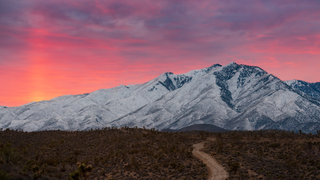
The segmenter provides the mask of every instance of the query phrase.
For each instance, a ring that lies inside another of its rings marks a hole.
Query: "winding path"
[[[198,143],[193,145],[193,152],[192,152],[195,157],[201,160],[205,164],[209,171],[209,175],[208,180],[224,180],[228,178],[229,176],[228,172],[226,172],[222,166],[218,164],[216,160],[213,157],[206,153],[200,150],[204,148],[205,140],[204,142]],[[209,139],[212,140],[214,139]]]

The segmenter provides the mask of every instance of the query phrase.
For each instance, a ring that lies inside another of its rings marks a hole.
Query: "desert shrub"
[[[10,159],[13,155],[14,151],[13,153],[13,148],[11,147],[11,143],[9,143],[7,142],[6,144],[2,146],[1,151],[1,152],[3,155],[5,159],[5,162],[8,163],[9,163]]]
[[[91,165],[87,165],[87,167],[84,163],[78,162],[77,165],[78,168],[68,176],[73,180],[78,180],[87,179],[89,176],[90,175],[89,172],[93,169]]]
[[[8,174],[5,172],[1,170],[0,171],[0,180],[10,180],[11,179],[9,175],[10,174]]]
[[[37,172],[36,171],[33,175],[33,180],[36,180],[42,177],[41,173]]]
[[[38,165],[34,164],[31,168],[32,171],[35,172],[39,171],[40,169],[40,167]]]
[[[233,163],[232,158],[230,158],[227,164],[228,164],[229,167],[232,172],[236,173],[240,167],[240,163],[238,162],[234,162]]]

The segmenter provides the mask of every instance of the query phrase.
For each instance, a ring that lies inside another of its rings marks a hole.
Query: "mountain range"
[[[194,70],[184,74],[175,74],[167,72],[146,83],[137,85],[123,85],[109,89],[102,89],[86,94],[61,96],[47,101],[34,102],[16,107],[10,107],[0,106],[0,128],[20,129],[26,131],[54,130],[58,129],[65,130],[86,130],[105,127],[118,126],[139,127],[176,130],[189,126],[199,124],[210,124],[228,130],[247,130],[276,129],[292,131],[315,132],[320,128],[320,83],[309,83],[297,80],[283,81],[271,74],[258,67],[232,63],[223,66],[216,64],[204,69]]]

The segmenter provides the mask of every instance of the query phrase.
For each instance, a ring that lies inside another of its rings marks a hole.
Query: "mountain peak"
[[[209,67],[222,67],[222,65],[217,63],[218,64],[214,64],[211,66]]]
[[[175,73],[170,72],[166,72],[163,74],[167,75],[171,75]]]
[[[298,82],[298,80],[294,79],[290,79],[292,80],[285,81],[286,84],[290,86],[294,84],[297,84]]]
[[[238,64],[234,62],[231,62],[227,64],[223,67],[229,66],[233,66],[238,65]]]

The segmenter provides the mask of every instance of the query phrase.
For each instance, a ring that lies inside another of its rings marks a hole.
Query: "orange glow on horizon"
[[[48,81],[46,77],[45,70],[44,64],[43,66],[42,63],[36,63],[42,60],[33,57],[29,58],[32,59],[31,63],[30,72],[31,72],[30,77],[30,83],[31,93],[29,97],[28,96],[29,101],[39,101],[47,99],[43,91],[43,87],[47,87],[50,86],[50,81]]]
[[[300,1],[295,0],[289,4],[281,1],[270,0],[266,6],[262,2],[254,1],[249,6],[244,3],[225,3],[225,1],[172,1],[168,0],[152,1],[139,0],[131,1],[126,0],[88,1],[81,0],[73,1],[51,0],[27,0],[22,2],[14,1],[2,1],[0,15],[0,106],[18,106],[34,101],[48,100],[63,95],[89,93],[99,89],[131,84],[141,84],[151,80],[165,72],[172,72],[176,74],[185,73],[192,70],[205,68],[217,63],[224,65],[233,62],[261,67],[268,72],[283,80],[298,79],[310,82],[319,82],[320,52],[320,37],[319,12],[320,4],[312,1],[305,2],[302,7]]]

